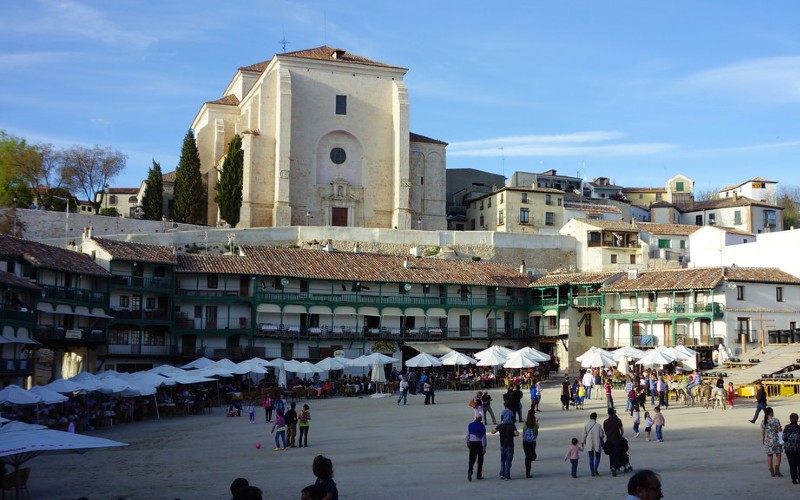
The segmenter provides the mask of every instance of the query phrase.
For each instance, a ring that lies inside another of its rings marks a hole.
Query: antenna
[[[285,37],[285,33],[282,25],[282,39],[278,42],[281,43],[283,53],[286,53],[287,45],[288,45],[292,42],[289,42]]]

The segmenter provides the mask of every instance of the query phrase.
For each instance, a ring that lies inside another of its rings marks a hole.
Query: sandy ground
[[[484,471],[485,481],[467,482],[467,452],[463,437],[473,411],[467,405],[471,392],[438,391],[435,406],[425,406],[421,396],[410,396],[408,406],[397,406],[395,398],[340,398],[308,401],[313,413],[308,447],[276,452],[261,408],[257,414],[257,424],[249,424],[247,417],[227,418],[219,407],[210,414],[155,420],[104,428],[92,434],[129,443],[128,447],[93,451],[83,455],[42,456],[31,460],[30,492],[34,499],[178,499],[230,498],[228,486],[235,477],[243,476],[262,489],[266,499],[298,499],[301,488],[314,482],[310,464],[319,453],[332,458],[341,499],[392,499],[467,498],[570,498],[593,499],[624,498],[629,473],[612,478],[605,455],[601,465],[601,477],[590,477],[586,452],[581,455],[578,479],[571,478],[569,464],[563,461],[570,438],[579,436],[591,410],[605,414],[605,401],[593,400],[582,410],[561,411],[556,387],[546,387],[533,479],[525,479],[522,447],[518,437],[511,481],[500,481],[498,436],[490,436]],[[768,473],[758,426],[748,422],[755,410],[752,400],[737,400],[736,409],[726,411],[674,406],[667,410],[663,444],[633,438],[630,416],[622,415],[631,444],[630,459],[634,469],[652,468],[661,474],[665,498],[791,498],[800,492],[800,486],[791,485],[787,464],[783,466],[784,478],[772,478]],[[789,412],[800,412],[800,397],[771,400],[780,421],[787,424]],[[494,390],[495,407],[501,400],[502,390]],[[615,391],[615,400],[624,401],[622,391]]]

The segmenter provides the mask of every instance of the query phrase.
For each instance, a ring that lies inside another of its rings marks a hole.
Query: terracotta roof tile
[[[237,256],[185,254],[178,255],[177,272],[205,272],[225,274],[249,274],[314,279],[324,279],[372,282],[395,282],[478,285],[493,286],[527,287],[531,280],[529,276],[510,266],[482,262],[429,259],[410,259],[411,269],[403,268],[404,257],[379,254],[340,252],[326,252],[321,250],[293,249],[266,247],[243,247],[244,256]]]
[[[219,99],[211,101],[207,101],[206,104],[216,104],[223,105],[238,106],[239,102],[238,97],[232,94],[229,94]]]
[[[68,272],[78,274],[88,274],[102,276],[109,276],[108,272],[91,260],[89,256],[78,252],[60,248],[32,241],[20,239],[0,234],[0,256],[7,256],[25,260],[38,267]]]
[[[782,207],[768,203],[759,201],[743,196],[739,196],[737,197],[727,197],[701,201],[692,203],[681,207],[681,211],[686,212],[734,207],[745,206],[759,206],[781,208]]]
[[[93,238],[99,247],[105,250],[115,259],[133,261],[159,263],[175,265],[178,261],[169,248],[161,246],[142,244],[99,238]]]
[[[696,268],[649,271],[642,272],[637,279],[631,279],[626,275],[614,283],[603,288],[603,292],[624,292],[670,290],[704,290],[713,289],[724,280],[731,281],[788,284],[800,284],[800,278],[775,268],[708,267],[710,268]]]
[[[633,231],[638,233],[639,229],[634,225],[626,221],[612,221],[595,219],[581,218],[574,218],[576,220],[597,228],[609,230],[624,231]]]
[[[297,58],[341,62],[389,68],[406,69],[401,67],[389,65],[382,63],[338,49],[324,45],[319,47],[297,51],[277,54],[275,55],[278,59],[285,58]],[[258,72],[263,72],[268,66],[271,61],[264,61],[252,65],[240,67],[239,71]],[[334,58],[334,54],[339,55]]]
[[[539,278],[529,286],[535,288],[547,286],[557,286],[569,284],[574,285],[581,285],[602,284],[615,278],[621,277],[624,273],[620,272],[598,272],[594,273],[589,272],[585,273],[551,273]]]
[[[765,178],[761,177],[755,177],[755,178],[741,182],[737,184],[727,186],[720,189],[720,192],[731,190],[750,182],[758,182],[775,183],[776,181],[769,180]]]
[[[139,188],[109,188],[108,193],[111,194],[138,194],[139,190]]]
[[[26,279],[21,278],[11,273],[4,271],[0,271],[0,284],[4,287],[26,288],[28,289],[37,290],[41,288]]]
[[[759,282],[766,283],[800,284],[800,278],[776,268],[758,268],[736,267],[726,267],[726,278],[731,281]]]
[[[165,182],[174,183],[176,178],[176,171],[173,171],[162,174],[162,181]]]
[[[650,187],[626,187],[622,189],[622,193],[635,192],[640,192],[661,193],[666,193],[666,188]]]
[[[410,142],[429,143],[447,145],[447,143],[445,142],[434,139],[418,134],[410,132]]]
[[[688,236],[692,234],[703,226],[680,224],[663,224],[653,223],[637,222],[636,226],[649,233],[656,235]]]

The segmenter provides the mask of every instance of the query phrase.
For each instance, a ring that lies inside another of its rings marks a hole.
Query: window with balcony
[[[142,299],[141,295],[134,295],[132,296],[131,305],[131,309],[134,310],[141,310],[142,303]]]
[[[552,316],[548,317],[548,329],[553,330],[557,329],[557,319],[555,316]]]
[[[529,209],[527,208],[522,208],[520,209],[519,222],[521,224],[529,224]]]
[[[303,293],[308,293],[309,291],[309,281],[307,280],[300,280],[300,292]]]
[[[126,295],[121,295],[119,298],[119,306],[120,308],[124,308],[126,309],[130,307],[130,297]]]

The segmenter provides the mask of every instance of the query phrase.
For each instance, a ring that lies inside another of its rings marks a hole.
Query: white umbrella
[[[65,402],[69,399],[68,397],[55,391],[50,390],[42,386],[35,386],[30,389],[30,392],[35,394],[41,398],[41,402],[45,404],[52,404]]]
[[[409,367],[432,367],[441,366],[442,362],[434,356],[427,353],[423,352],[405,361],[405,365]]]
[[[527,346],[513,352],[521,352],[525,353],[527,357],[535,361],[540,362],[546,362],[551,360],[549,355],[531,347]]]
[[[641,350],[631,346],[624,346],[612,351],[612,355],[613,359],[619,362],[624,359],[627,360],[637,360],[642,358],[646,353]]]
[[[497,345],[493,345],[485,349],[474,354],[474,357],[479,360],[483,358],[492,354],[497,354],[503,357],[507,357],[511,354],[512,350],[502,346]]]
[[[44,454],[53,454],[84,453],[92,449],[108,447],[125,446],[128,444],[103,438],[48,429],[44,426],[27,424],[20,422],[11,422],[0,428],[0,461],[14,467],[18,474],[20,465],[37,456]]]
[[[184,385],[189,385],[199,383],[216,382],[216,379],[200,376],[202,375],[189,373],[185,374],[178,375],[174,377],[169,377],[174,383]]]
[[[617,363],[610,354],[605,354],[605,351],[598,349],[588,351],[582,355],[580,360],[576,359],[576,360],[580,361],[582,367],[586,368],[603,367],[616,366]]]
[[[288,362],[288,361],[281,358],[277,358],[270,361],[269,362],[272,366],[277,367],[283,366],[284,364]]]
[[[363,355],[356,358],[347,361],[347,367],[371,367],[374,360],[370,359],[366,356]]]
[[[719,356],[719,364],[721,365],[727,362],[731,359],[732,356],[727,348],[724,344],[719,344],[718,348]]]
[[[530,358],[525,352],[515,351],[509,356],[507,361],[503,365],[504,368],[511,368],[515,369],[530,368],[535,367],[539,365],[539,363]]]
[[[575,358],[576,361],[581,362],[584,358],[589,356],[596,352],[600,352],[601,354],[613,359],[613,354],[609,351],[599,348],[595,346],[591,346],[588,350],[581,355]]]
[[[385,364],[391,364],[401,361],[398,359],[378,352],[374,352],[370,354],[364,356],[371,362],[377,359],[380,363]]]
[[[480,366],[496,366],[504,364],[508,359],[507,357],[503,355],[498,352],[489,352],[488,354],[484,354],[482,358],[478,360],[477,365]]]
[[[60,393],[69,393],[80,392],[86,389],[82,384],[71,380],[67,380],[63,379],[58,379],[42,387]]]
[[[375,360],[372,366],[371,377],[371,381],[375,383],[377,388],[377,392],[382,392],[382,385],[386,382],[386,378],[385,374],[384,365],[377,360]]]
[[[305,375],[309,374],[318,373],[322,372],[323,370],[315,365],[307,361],[299,362],[295,364],[291,364],[287,363],[284,367],[286,371],[292,372]]]
[[[197,369],[204,368],[208,366],[212,366],[216,363],[214,361],[206,357],[201,357],[193,361],[182,366],[181,368],[186,369]]]
[[[251,359],[240,362],[237,367],[232,373],[236,375],[243,375],[252,373],[255,374],[264,374],[269,372],[268,368],[262,364]]]
[[[184,375],[191,372],[171,365],[164,364],[147,370],[148,373],[153,373],[167,377],[174,377],[180,375]]]
[[[16,385],[12,384],[0,390],[0,404],[8,404],[21,405],[36,404],[42,402],[42,398],[36,394],[26,390]]]
[[[127,374],[122,374],[121,378],[132,381],[138,385],[147,386],[157,388],[166,385],[173,385],[176,383],[167,377],[157,374],[144,371]]]
[[[328,357],[323,359],[316,363],[316,366],[325,371],[336,370],[340,370],[348,366],[346,362],[350,361],[346,358],[332,357]]]
[[[443,365],[451,366],[462,365],[474,364],[478,361],[460,352],[456,351],[452,351],[444,355],[439,358]]]
[[[227,378],[233,376],[233,371],[237,367],[230,368],[219,366],[210,366],[193,371],[195,373],[203,377],[216,377]]]
[[[661,349],[653,349],[646,353],[645,356],[638,360],[635,364],[639,364],[647,366],[658,365],[662,366],[671,363],[675,361],[676,359],[668,353]]]
[[[262,358],[256,357],[249,359],[250,362],[258,364],[265,367],[275,367],[276,365],[272,362]]]
[[[232,370],[236,368],[237,364],[226,358],[224,358],[220,360],[215,362],[213,366],[221,368],[226,369],[230,372],[230,370]]]

